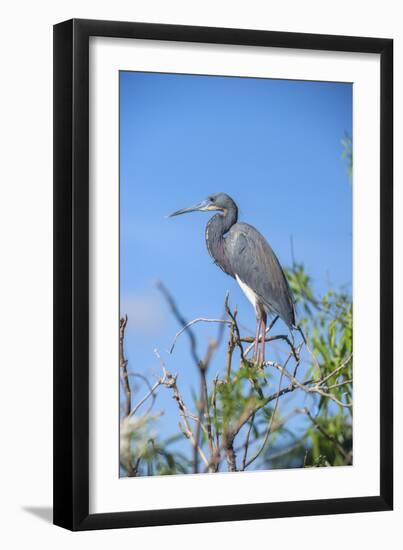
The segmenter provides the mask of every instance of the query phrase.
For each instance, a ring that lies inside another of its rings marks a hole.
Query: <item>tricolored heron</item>
[[[270,246],[262,235],[252,226],[246,223],[237,223],[238,215],[237,205],[231,197],[224,193],[211,195],[205,200],[194,206],[176,211],[170,217],[196,211],[206,212],[219,211],[207,223],[205,234],[207,248],[215,263],[226,273],[237,280],[242,290],[255,309],[256,315],[256,333],[254,343],[254,361],[265,361],[265,342],[267,314],[278,315],[290,328],[295,328],[295,313],[293,296],[285,275],[279,261]],[[259,336],[261,332],[261,353],[259,358]]]

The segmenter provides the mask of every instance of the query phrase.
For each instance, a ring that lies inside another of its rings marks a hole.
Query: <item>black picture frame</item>
[[[223,28],[215,28],[74,19],[54,25],[54,523],[70,530],[83,530],[238,520],[392,510],[393,504],[393,39],[319,35]],[[380,411],[380,493],[369,497],[250,504],[94,514],[89,513],[89,208],[89,42],[91,36],[288,48],[351,52],[377,53],[381,56],[380,192],[381,196],[381,281],[380,340],[381,344]]]

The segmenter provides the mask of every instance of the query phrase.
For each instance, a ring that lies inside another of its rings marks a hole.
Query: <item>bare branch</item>
[[[339,383],[335,383],[335,384],[329,386],[325,386],[326,390],[334,389],[340,387],[344,386],[345,385],[350,384],[354,381],[351,379],[347,380],[346,380]]]
[[[340,366],[331,373],[324,378],[317,381],[314,386],[308,387],[302,384],[281,365],[273,361],[266,361],[264,366],[272,366],[284,374],[291,382],[295,386],[310,394],[316,393],[330,399],[342,407],[348,408],[352,408],[352,403],[344,403],[337,398],[332,394],[325,391],[321,388],[322,384],[331,377],[338,373],[341,369],[345,367],[348,362],[351,359],[352,353]]]
[[[298,348],[295,348],[295,347],[292,343],[287,335],[280,334],[278,335],[270,336],[266,336],[265,338],[265,342],[270,342],[278,340],[282,340],[286,342],[289,346],[297,362],[298,361],[300,360],[298,352]],[[251,336],[241,337],[242,342],[250,343],[254,343],[255,338]],[[266,330],[266,335],[270,329],[270,327]],[[249,352],[249,346],[245,355]]]
[[[321,365],[320,365],[316,356],[313,352],[310,347],[303,331],[302,330],[301,326],[298,326],[297,329],[301,336],[304,342],[305,346],[313,360],[314,363],[319,372],[321,377],[323,376],[323,373]]]
[[[209,365],[214,352],[217,347],[218,343],[215,339],[209,343],[204,360],[200,363],[200,380],[201,386],[200,390],[202,398],[202,402],[199,413],[199,425],[202,426],[202,415],[204,411],[206,417],[207,433],[207,437],[210,453],[210,457],[212,457],[215,451],[214,446],[214,438],[212,432],[212,425],[208,401],[208,392],[206,374]],[[195,441],[199,441],[198,436]]]
[[[168,303],[170,307],[173,314],[179,323],[184,329],[188,323],[179,310],[174,299],[165,286],[160,282],[156,282],[157,289],[161,292]],[[189,325],[187,332],[189,338],[190,344],[190,351],[193,359],[198,367],[200,360],[197,353],[197,348],[196,339],[194,334]]]
[[[127,361],[124,354],[124,343],[125,329],[127,325],[128,318],[126,314],[125,317],[120,318],[119,335],[119,351],[120,369],[121,379],[125,395],[124,416],[128,416],[130,414],[131,406],[131,391],[128,374],[127,367]]]
[[[249,446],[250,441],[250,437],[254,422],[255,416],[255,414],[253,414],[249,422],[249,426],[245,440],[244,446],[244,451],[241,469],[242,471],[245,470],[247,457]]]
[[[183,420],[184,428],[184,434],[191,442],[193,447],[207,467],[209,462],[200,446],[197,443],[194,435],[188,421],[188,417],[192,417],[196,416],[188,411],[181,396],[176,382],[177,378],[177,375],[173,375],[167,371],[164,363],[158,351],[159,350],[153,350],[161,364],[163,371],[164,386],[172,390],[174,399],[178,406],[180,415]]]
[[[130,412],[127,416],[130,417],[134,415],[145,401],[150,397],[153,396],[156,389],[165,382],[165,374],[164,372],[164,376],[160,379],[153,385],[149,391],[138,403]]]
[[[170,349],[169,348],[169,353],[172,354],[174,350],[177,341],[179,337],[193,325],[200,322],[213,323],[230,324],[230,321],[221,319],[211,319],[207,318],[199,317],[185,324],[182,329],[178,331],[175,335],[173,342]]]
[[[152,387],[146,376],[142,375],[141,373],[135,372],[128,372],[128,376],[131,377],[135,377],[140,378],[144,382],[148,389],[151,393],[152,400],[150,405],[147,410],[144,414],[148,414],[150,413],[152,409],[156,399],[156,395],[155,392],[152,392]]]
[[[345,358],[345,359],[338,368],[337,368],[332,372],[322,379],[319,383],[319,385],[323,385],[327,380],[339,373],[342,369],[346,367],[350,361],[352,357],[352,353]]]
[[[229,306],[229,294],[227,293],[225,300],[225,310],[229,317],[230,317],[234,332],[235,342],[239,349],[242,363],[247,363],[245,356],[241,340],[239,328],[236,320],[237,310],[235,309],[233,314]]]
[[[229,383],[231,378],[232,358],[234,349],[236,344],[235,345],[234,334],[234,323],[231,323],[230,328],[230,333],[227,345],[226,359],[226,363],[225,370],[226,374],[225,378],[227,383]]]
[[[219,383],[218,373],[213,381],[213,388],[212,397],[211,402],[212,400],[213,415],[215,423],[217,424],[217,406],[216,402],[217,392],[217,386]],[[220,435],[218,430],[216,428],[215,432],[216,444],[216,449],[219,449],[220,445]]]

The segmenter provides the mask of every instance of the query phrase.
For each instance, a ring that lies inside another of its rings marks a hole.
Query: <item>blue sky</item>
[[[121,312],[130,315],[125,347],[130,369],[148,375],[152,381],[161,373],[153,351],[157,347],[166,361],[168,369],[178,374],[178,382],[187,401],[191,402],[190,391],[199,384],[189,356],[186,336],[179,340],[173,357],[166,353],[178,328],[154,283],[160,279],[170,290],[187,319],[222,316],[224,294],[229,290],[231,305],[238,304],[240,324],[247,330],[254,331],[254,312],[235,281],[224,274],[212,263],[205,246],[204,231],[209,215],[201,212],[167,220],[166,215],[180,208],[194,204],[212,193],[227,192],[239,205],[240,219],[254,225],[267,239],[284,266],[291,265],[290,239],[292,235],[296,260],[304,264],[320,294],[331,286],[352,285],[352,194],[342,153],[341,140],[346,133],[352,134],[352,84],[127,72],[120,72],[120,134]],[[160,391],[155,409],[166,411],[160,422],[163,437],[177,431],[177,410],[167,391]],[[208,341],[217,332],[214,325],[197,325],[201,355]],[[223,368],[221,353],[211,367],[211,376]]]

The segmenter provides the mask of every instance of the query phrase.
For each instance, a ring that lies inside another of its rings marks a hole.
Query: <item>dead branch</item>
[[[230,324],[230,321],[222,319],[212,319],[201,317],[199,317],[187,323],[176,333],[173,341],[169,350],[169,353],[172,354],[174,350],[177,341],[179,337],[193,325],[202,322],[209,323]]]
[[[130,417],[134,415],[135,415],[138,410],[147,400],[149,398],[154,395],[157,388],[165,382],[165,373],[164,376],[155,382],[155,384],[151,387],[149,391],[137,404],[130,412],[127,416]]]
[[[182,315],[177,306],[175,301],[168,290],[161,282],[157,282],[156,287],[162,294],[170,307],[173,314],[179,323],[182,327],[182,332],[188,324],[186,320]],[[200,359],[197,353],[197,346],[196,337],[188,325],[186,332],[188,336],[190,344],[190,352],[193,359],[197,366],[200,364]]]
[[[196,442],[195,437],[187,419],[189,415],[184,402],[181,396],[176,383],[177,375],[173,375],[166,370],[165,376],[165,380],[164,384],[167,388],[171,389],[173,393],[173,397],[177,404],[179,409],[179,413],[183,421],[185,434],[191,442],[193,447],[196,451],[206,466],[208,466],[209,462],[200,446]]]
[[[210,412],[209,410],[207,380],[206,375],[213,353],[217,348],[222,336],[222,331],[220,328],[217,340],[209,343],[204,359],[202,361],[197,352],[197,339],[190,326],[199,322],[209,322],[221,324],[227,324],[228,320],[200,318],[187,322],[181,313],[174,299],[164,285],[160,282],[156,285],[167,301],[175,317],[182,326],[181,330],[176,334],[169,353],[172,353],[178,338],[184,332],[188,333],[191,354],[196,366],[199,371],[200,381],[199,404],[198,408],[199,412],[196,429],[194,449],[194,472],[198,473],[198,461],[200,453],[200,445],[199,445],[203,415],[205,416],[207,424],[208,441],[210,453],[210,461],[215,453],[214,442],[214,437],[212,432]]]
[[[244,452],[242,462],[241,470],[244,471],[247,465],[246,463],[248,451],[249,449],[250,437],[254,422],[255,416],[253,413],[249,422],[249,426],[243,447],[244,448]]]
[[[128,372],[129,379],[131,377],[140,378],[144,383],[147,387],[150,393],[151,401],[151,403],[145,413],[142,413],[145,415],[150,414],[156,399],[156,392],[152,391],[152,387],[146,376],[142,375],[141,373],[135,372]]]
[[[128,362],[124,353],[124,347],[125,331],[128,321],[127,314],[120,319],[119,344],[119,360],[121,380],[125,395],[124,408],[120,425],[120,462],[127,472],[128,477],[132,477],[137,476],[139,465],[145,451],[145,449],[139,453],[137,457],[132,457],[132,434],[144,423],[145,419],[149,419],[149,413],[155,399],[155,393],[158,387],[163,383],[164,379],[159,379],[152,387],[144,375],[128,371]],[[149,390],[132,409],[131,406],[133,392],[130,383],[130,377],[139,377],[144,381]],[[153,400],[150,408],[142,415],[133,418],[141,407],[151,396]]]
[[[298,348],[295,348],[295,347],[292,343],[287,335],[280,334],[278,335],[270,336],[266,336],[265,338],[265,342],[272,342],[278,340],[282,340],[286,342],[290,348],[293,354],[296,361],[299,361],[299,357]],[[241,337],[241,341],[247,343],[253,343],[255,339],[251,336]],[[266,332],[270,330],[270,326],[269,328]]]
[[[226,359],[226,363],[225,370],[226,374],[225,378],[227,383],[229,383],[231,378],[232,358],[234,349],[236,344],[235,345],[234,332],[234,323],[231,322],[229,339],[227,345]]]
[[[247,363],[241,341],[240,333],[238,325],[236,319],[237,313],[237,309],[234,310],[234,314],[231,310],[229,306],[229,295],[227,292],[224,304],[227,315],[230,317],[234,332],[235,343],[239,349],[242,363]]]
[[[307,386],[301,383],[290,373],[281,365],[273,361],[266,361],[264,366],[271,366],[275,368],[281,372],[291,381],[292,385],[297,387],[310,394],[314,394],[315,393],[330,399],[342,407],[348,408],[352,408],[352,403],[344,403],[337,398],[332,394],[326,391],[321,387],[325,381],[334,376],[344,368],[346,367],[352,356],[351,353],[342,363],[339,367],[334,370],[334,371],[323,378],[317,380],[313,386]]]
[[[128,416],[130,414],[131,406],[131,391],[128,374],[127,367],[127,361],[124,354],[124,343],[125,329],[127,325],[128,319],[126,315],[120,319],[119,336],[119,343],[120,365],[120,369],[121,379],[125,395],[124,416]]]

